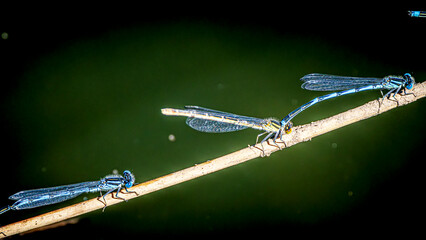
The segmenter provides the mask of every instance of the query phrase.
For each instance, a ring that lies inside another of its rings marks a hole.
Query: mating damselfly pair
[[[15,203],[0,210],[0,214],[1,214],[10,210],[17,210],[34,208],[42,206],[54,204],[74,198],[84,193],[90,193],[99,192],[100,194],[98,199],[103,198],[104,209],[106,208],[107,204],[104,196],[116,191],[115,198],[125,200],[124,198],[117,196],[123,187],[127,193],[136,193],[127,190],[135,184],[135,176],[129,171],[125,170],[122,176],[117,174],[109,175],[98,181],[92,181],[66,185],[61,186],[28,190],[21,191],[10,196],[9,200],[16,200]],[[103,190],[104,191],[108,192],[102,195]]]
[[[183,116],[188,117],[185,123],[195,130],[203,132],[217,133],[237,131],[249,128],[265,131],[257,136],[256,145],[260,136],[267,134],[260,143],[263,143],[270,139],[280,148],[276,142],[277,139],[282,140],[282,136],[291,132],[293,125],[291,121],[294,117],[303,111],[319,102],[341,96],[368,90],[389,90],[384,96],[382,92],[383,99],[392,96],[394,98],[397,93],[402,93],[407,94],[405,89],[411,89],[415,82],[411,74],[407,73],[402,76],[395,76],[391,75],[383,78],[357,77],[338,76],[334,75],[313,73],[304,76],[300,80],[304,82],[301,88],[314,91],[340,91],[315,98],[291,112],[280,121],[273,118],[269,118],[263,119],[238,115],[196,106],[185,106],[185,109],[179,109],[165,108],[161,110],[164,115],[179,116]]]

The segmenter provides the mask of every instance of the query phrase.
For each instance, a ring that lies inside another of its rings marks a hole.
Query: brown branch
[[[375,100],[367,103],[361,106],[322,120],[317,121],[304,125],[295,127],[292,133],[282,137],[285,143],[278,143],[281,148],[289,147],[302,142],[308,141],[315,137],[356,122],[372,117],[400,106],[406,105],[426,96],[426,83],[420,83],[415,85],[413,89],[404,96],[397,95],[396,98],[398,102],[390,100],[385,100],[381,105],[379,110],[379,101]],[[121,196],[127,200],[153,192],[221,170],[247,161],[264,155],[261,150],[262,146],[259,144],[253,147],[248,147],[230,154],[169,174],[135,186],[129,189],[129,191],[134,191],[138,194],[122,192]],[[89,212],[102,209],[104,205],[97,197],[86,201],[24,220],[4,226],[0,228],[0,237],[9,236],[45,226],[69,219]],[[263,146],[266,156],[280,149],[273,144],[268,143]],[[123,202],[122,200],[114,198],[112,193],[105,197],[108,206]]]

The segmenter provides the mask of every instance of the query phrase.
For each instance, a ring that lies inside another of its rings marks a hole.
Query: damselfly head
[[[293,124],[290,120],[284,127],[283,125],[283,129],[286,134],[290,134],[292,131]]]
[[[415,81],[413,76],[412,78],[412,75],[408,73],[405,73],[404,76],[405,81],[406,79],[405,88],[408,89],[412,89],[413,85],[414,87]]]
[[[125,183],[125,187],[128,188],[132,187],[135,182],[135,178],[133,174],[128,170],[126,170],[123,172],[123,176],[125,180],[124,183]]]

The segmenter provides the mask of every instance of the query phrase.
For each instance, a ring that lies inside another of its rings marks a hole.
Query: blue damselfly
[[[409,16],[414,17],[426,17],[426,11],[408,11]]]
[[[76,197],[84,193],[88,193],[99,192],[100,194],[99,198],[102,197],[105,205],[104,210],[106,206],[105,196],[114,191],[118,190],[114,197],[124,200],[126,199],[117,196],[123,187],[128,192],[128,188],[132,187],[135,181],[134,175],[129,170],[125,170],[122,176],[117,174],[109,175],[98,181],[92,181],[73,184],[54,187],[36,189],[32,190],[25,190],[14,194],[9,197],[10,200],[16,200],[15,203],[0,210],[0,214],[10,210],[15,210],[28,209],[62,202]],[[108,192],[102,195],[102,191],[106,191]]]
[[[185,106],[185,109],[179,109],[165,108],[161,110],[164,115],[181,116],[187,117],[186,124],[192,128],[201,132],[216,133],[230,132],[251,128],[263,131],[265,131],[257,136],[256,143],[261,135],[268,134],[261,142],[262,143],[273,137],[273,141],[276,145],[276,139],[286,133],[290,133],[292,129],[292,123],[288,122],[282,126],[278,120],[271,118],[262,119],[258,118],[243,116],[225,112],[205,108],[197,106]]]
[[[287,115],[281,122],[281,125],[285,125],[297,115],[308,108],[319,102],[341,96],[368,90],[389,90],[384,96],[382,92],[383,99],[389,96],[393,93],[393,97],[402,91],[406,94],[406,89],[412,89],[415,82],[413,77],[408,73],[404,74],[404,76],[389,76],[382,78],[358,77],[339,76],[333,75],[313,73],[314,74],[308,74],[300,79],[304,82],[301,88],[314,91],[332,91],[345,90],[340,92],[336,92],[315,98],[309,102],[301,106]]]

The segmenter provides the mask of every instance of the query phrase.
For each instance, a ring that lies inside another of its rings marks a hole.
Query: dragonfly
[[[124,198],[117,196],[123,187],[129,193],[133,192],[127,190],[135,184],[135,176],[129,171],[125,170],[122,175],[116,174],[108,175],[100,180],[98,181],[91,181],[54,187],[44,188],[29,190],[25,190],[14,194],[9,197],[10,200],[16,200],[16,202],[11,205],[7,206],[0,210],[0,215],[10,210],[14,210],[29,209],[62,202],[76,197],[84,193],[90,193],[99,192],[100,194],[99,198],[102,197],[105,205],[103,210],[107,207],[106,203],[105,196],[117,190],[115,197],[119,199],[125,200]],[[103,196],[102,191],[108,191]]]
[[[408,11],[409,16],[414,17],[426,17],[426,11]]]
[[[216,133],[231,132],[251,128],[258,130],[265,131],[257,136],[256,143],[257,144],[260,136],[267,134],[261,142],[261,144],[273,137],[273,143],[281,149],[276,142],[277,139],[282,137],[283,133],[289,134],[292,130],[292,123],[288,122],[283,126],[278,120],[271,118],[262,119],[258,118],[238,115],[236,114],[219,111],[197,106],[185,106],[184,109],[165,108],[161,110],[163,115],[179,116],[183,116],[187,117],[186,124],[192,128],[201,132]]]
[[[313,73],[304,76],[300,80],[304,82],[301,87],[304,89],[315,91],[335,91],[344,90],[339,92],[336,92],[318,97],[301,106],[288,114],[281,122],[281,125],[285,125],[297,115],[308,108],[322,101],[349,94],[370,90],[380,90],[383,96],[382,101],[393,94],[393,99],[397,93],[405,92],[403,93],[407,96],[406,89],[412,89],[415,83],[414,78],[408,73],[406,73],[402,76],[397,76],[391,75],[383,78],[361,77],[338,76],[326,74]],[[389,90],[384,96],[382,90]]]

